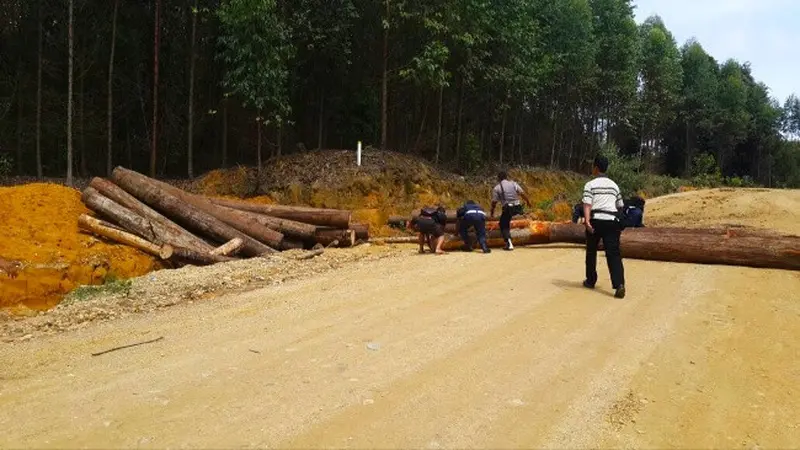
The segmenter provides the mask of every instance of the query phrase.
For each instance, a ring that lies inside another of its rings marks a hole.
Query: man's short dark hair
[[[508,176],[506,171],[502,171],[498,173],[498,180],[500,181],[505,180],[509,177]]]
[[[594,162],[594,167],[596,167],[601,173],[605,173],[608,169],[609,163],[608,159],[605,156],[599,155],[595,157]]]

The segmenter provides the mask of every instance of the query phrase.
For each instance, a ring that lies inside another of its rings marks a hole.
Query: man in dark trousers
[[[501,203],[502,212],[499,225],[505,244],[504,250],[510,251],[514,249],[511,239],[510,230],[510,223],[513,216],[517,215],[521,215],[525,212],[519,198],[523,198],[530,209],[530,201],[521,187],[517,182],[509,180],[506,172],[500,172],[498,175],[498,184],[492,189],[491,217],[493,217],[497,203]]]
[[[486,240],[486,231],[485,226],[486,214],[480,206],[472,200],[468,200],[462,207],[457,210],[458,226],[460,235],[464,244],[464,251],[472,252],[472,243],[469,234],[471,228],[475,230],[476,236],[483,253],[490,253],[491,251],[488,247]]]
[[[606,258],[616,298],[625,298],[624,270],[620,248],[620,238],[623,225],[620,221],[621,214],[624,204],[618,185],[605,175],[608,168],[608,159],[602,156],[597,156],[594,161],[593,170],[594,178],[585,184],[583,195],[583,205],[586,233],[586,278],[583,283],[585,287],[593,289],[598,279],[596,268],[597,258],[597,248],[601,238],[605,248]]]

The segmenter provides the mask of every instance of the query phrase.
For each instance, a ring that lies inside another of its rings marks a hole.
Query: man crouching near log
[[[462,207],[457,210],[458,228],[460,235],[464,244],[462,249],[467,252],[472,252],[472,244],[469,234],[470,229],[474,229],[476,234],[477,239],[483,253],[487,254],[491,252],[487,245],[485,224],[486,214],[480,206],[472,200],[468,200]]]
[[[419,231],[419,254],[425,253],[424,246],[426,242],[432,252],[440,255],[445,253],[442,249],[444,241],[444,230],[447,218],[445,207],[439,206],[438,208],[426,207],[421,209],[419,217],[416,222],[416,226]],[[434,239],[436,240],[435,248],[433,243]]]
[[[608,168],[608,160],[603,156],[599,156],[594,159],[593,173],[594,178],[585,184],[583,195],[583,205],[586,233],[586,256],[585,260],[586,278],[583,283],[584,287],[591,289],[595,287],[598,277],[596,269],[598,244],[602,238],[615,297],[620,299],[625,297],[624,270],[620,248],[620,238],[623,225],[621,221],[621,211],[624,205],[618,185],[605,174]]]

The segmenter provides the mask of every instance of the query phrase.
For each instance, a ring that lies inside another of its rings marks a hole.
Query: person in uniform
[[[530,209],[530,201],[524,191],[518,183],[508,179],[507,172],[500,172],[498,175],[498,184],[492,189],[491,217],[493,218],[497,203],[501,204],[502,211],[499,224],[503,239],[506,244],[504,250],[510,251],[514,249],[511,238],[510,229],[510,223],[513,216],[523,214],[524,210],[519,198],[522,198]]]
[[[468,252],[472,252],[472,243],[469,234],[470,229],[474,229],[479,244],[483,252],[488,254],[492,251],[488,247],[486,239],[486,230],[485,226],[486,214],[480,206],[472,200],[468,200],[462,207],[457,210],[458,225],[458,229],[464,245],[463,249]]]
[[[586,249],[585,264],[586,278],[583,283],[584,287],[593,289],[598,279],[596,268],[598,243],[602,240],[605,248],[606,257],[612,284],[616,298],[624,298],[626,293],[622,257],[620,250],[620,238],[623,227],[621,220],[621,214],[624,204],[618,185],[605,174],[608,168],[608,160],[603,156],[599,156],[594,159],[593,170],[593,179],[585,184],[583,195],[583,205],[586,233]]]

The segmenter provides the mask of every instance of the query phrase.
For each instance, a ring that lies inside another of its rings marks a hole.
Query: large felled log
[[[164,237],[165,241],[175,246],[192,249],[199,252],[210,252],[214,247],[204,241],[161,214],[151,208],[109,180],[96,177],[88,184],[106,197],[148,220],[151,222],[159,225],[159,233]]]
[[[248,211],[244,211],[220,205],[213,205],[217,208],[229,213],[234,216],[242,217],[246,217],[262,226],[281,233],[284,237],[288,237],[303,240],[313,240],[317,227],[313,225],[286,219],[269,216]]]
[[[800,270],[800,237],[794,236],[742,235],[730,230],[723,232],[717,229],[630,228],[623,231],[621,239],[621,250],[624,258],[706,264],[718,264],[768,268]],[[525,245],[564,242],[574,242],[585,238],[583,225],[571,224],[555,224],[547,222],[532,222],[528,228],[511,230],[512,242],[516,245]],[[498,231],[492,231],[487,234],[489,247],[501,247],[505,245]],[[459,249],[463,244],[456,236],[447,236],[444,249]]]
[[[85,214],[80,214],[78,221],[79,227],[98,236],[103,237],[112,241],[133,247],[145,253],[161,257],[162,255],[162,247],[125,231],[120,230],[108,223]]]
[[[194,229],[203,234],[222,243],[238,237],[243,240],[245,244],[242,252],[248,256],[257,256],[274,251],[270,247],[224,222],[216,217],[201,210],[190,203],[176,196],[159,186],[158,182],[138,173],[119,167],[113,171],[112,178],[115,183],[144,202],[180,222],[188,228]]]
[[[324,226],[342,229],[349,229],[352,215],[351,211],[331,209],[326,209],[294,206],[257,204],[244,201],[218,198],[209,198],[213,203],[235,209],[252,212],[319,226]]]
[[[274,249],[280,249],[280,243],[284,238],[283,234],[261,224],[249,213],[229,208],[222,207],[211,202],[208,198],[192,194],[160,181],[153,179],[149,179],[152,183],[183,201],[191,205],[199,210],[216,218],[237,230],[269,246]]]
[[[327,246],[336,241],[338,241],[338,247],[351,247],[355,244],[356,238],[356,234],[354,230],[324,229],[317,230],[314,240],[317,243]]]
[[[111,220],[127,231],[134,233],[148,241],[158,244],[162,244],[169,243],[157,223],[153,223],[104,196],[91,187],[87,187],[82,194],[82,202],[90,209],[98,213]]]

